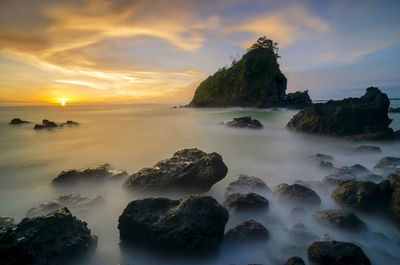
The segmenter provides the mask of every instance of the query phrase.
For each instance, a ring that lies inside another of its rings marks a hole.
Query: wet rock
[[[13,217],[5,216],[0,216],[0,229],[8,227],[9,225],[13,225],[15,221]]]
[[[228,170],[221,156],[216,153],[206,153],[198,149],[185,149],[175,153],[172,158],[166,159],[159,162],[151,168],[145,168],[130,176],[124,184],[124,187],[141,191],[182,191],[188,193],[194,192],[199,193],[205,192],[209,190],[211,186],[225,177]]]
[[[326,161],[320,161],[319,164],[319,168],[326,170],[333,171],[337,170],[336,169],[333,164],[332,162]]]
[[[375,183],[379,183],[385,180],[384,179],[382,176],[375,174],[370,173],[370,174],[363,175],[357,179],[364,181],[370,181]]]
[[[51,129],[56,128],[59,126],[54,122],[50,121],[46,119],[45,118],[42,122],[42,124],[35,124],[34,129],[36,130],[47,129]]]
[[[305,264],[302,258],[297,256],[295,256],[290,258],[283,264],[286,265],[305,265]]]
[[[262,224],[257,222],[254,220],[249,220],[244,222],[229,230],[225,235],[224,239],[226,243],[231,244],[238,244],[251,242],[264,241],[269,238],[269,233],[267,229]]]
[[[297,184],[289,185],[284,183],[277,186],[274,191],[274,195],[278,200],[283,201],[287,201],[296,204],[301,204],[317,206],[321,204],[321,200],[317,193],[311,189],[305,186]]]
[[[357,176],[364,175],[370,173],[370,172],[368,169],[363,166],[359,164],[354,164],[356,165],[349,166],[345,166],[339,169],[338,174],[347,175],[353,175]]]
[[[316,161],[320,162],[324,161],[322,162],[333,162],[334,160],[333,156],[325,154],[317,153],[318,154],[308,157]]]
[[[15,118],[13,119],[8,123],[11,125],[19,125],[23,124],[30,123],[29,121],[22,120],[19,118]]]
[[[149,247],[153,249],[181,254],[210,254],[216,251],[222,242],[224,234],[225,225],[228,220],[228,211],[221,206],[216,200],[211,197],[205,196],[190,196],[178,200],[174,200],[163,198],[150,198],[132,201],[127,206],[120,217],[118,227],[120,234],[120,239],[123,245],[136,245]]]
[[[287,94],[285,100],[286,107],[292,109],[301,109],[306,107],[312,104],[312,102],[309,96],[308,91],[295,91],[297,92]]]
[[[234,193],[230,195],[229,195],[223,204],[223,206],[231,210],[238,211],[236,212],[255,211],[260,211],[267,210],[269,206],[269,203],[267,199],[260,195],[254,193],[242,194],[238,193]]]
[[[393,215],[393,216],[399,225],[400,225],[400,178],[398,178],[393,182],[392,187],[393,192],[391,198],[390,209]]]
[[[229,127],[244,128],[259,129],[263,128],[263,126],[261,122],[255,119],[253,119],[250,117],[246,116],[246,117],[233,118],[233,120],[225,123],[225,125]]]
[[[400,157],[384,157],[381,159],[375,164],[374,169],[375,170],[379,172],[384,174],[388,174],[393,173],[400,169]]]
[[[120,180],[127,176],[127,172],[113,168],[111,165],[106,163],[98,166],[84,169],[74,169],[66,171],[62,171],[57,177],[52,180],[52,184],[57,185],[72,185],[84,182],[98,183],[107,181],[111,181]]]
[[[24,218],[19,224],[0,230],[0,256],[2,260],[1,265],[8,265],[31,264],[52,265],[56,264],[58,265],[73,264],[78,259],[86,256],[92,252],[95,248],[97,243],[97,237],[92,235],[85,222],[79,220],[71,214],[67,208],[62,208],[45,216],[30,218]]]
[[[391,107],[389,108],[389,112],[394,113],[400,113],[400,107],[395,108]]]
[[[390,182],[386,180],[378,184],[372,182],[366,181],[349,180],[340,183],[333,192],[331,196],[338,203],[345,206],[361,210],[382,210],[387,209],[390,199]]]
[[[92,199],[90,198],[81,196],[79,193],[72,193],[70,194],[62,195],[56,199],[39,205],[39,206],[32,208],[26,213],[26,217],[32,217],[44,215],[48,214],[55,210],[60,208],[67,207],[71,212],[76,214],[79,213],[86,213],[97,208],[105,205],[106,203],[104,197],[98,196]]]
[[[325,103],[312,104],[294,116],[287,125],[288,128],[301,132],[341,137],[347,137],[359,139],[387,139],[395,137],[393,130],[389,126],[391,122],[388,116],[389,98],[376,87],[369,87],[364,95],[360,98],[349,98],[337,101],[331,100]]]
[[[331,174],[327,176],[326,176],[322,179],[323,183],[329,184],[332,185],[336,185],[344,181],[351,180],[355,180],[355,176],[351,174],[341,174],[335,173],[337,174]]]
[[[382,153],[382,151],[380,147],[378,146],[364,145],[362,145],[355,148],[354,151],[358,153]]]
[[[322,223],[327,225],[341,229],[347,230],[358,231],[363,230],[367,228],[366,224],[361,220],[358,216],[351,212],[343,210],[324,210],[318,211],[313,216]]]
[[[245,175],[243,174],[239,174],[232,182],[228,184],[227,188],[225,190],[225,195],[228,196],[234,193],[241,193],[243,194],[252,192],[257,193],[257,192],[262,193],[271,192],[270,188],[266,185],[264,181],[257,177]]]
[[[335,241],[318,241],[310,245],[307,250],[309,260],[311,264],[318,265],[371,265],[370,261],[363,251],[360,247],[352,243]]]

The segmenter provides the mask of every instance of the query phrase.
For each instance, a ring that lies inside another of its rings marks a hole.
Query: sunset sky
[[[280,43],[281,69],[287,77],[289,91],[308,89],[314,98],[340,97],[343,93],[374,85],[383,87],[393,96],[400,96],[400,0],[372,1],[295,1],[241,0],[166,1],[99,0],[0,0],[0,103],[59,103],[63,100],[71,103],[114,102],[119,103],[168,102],[187,103],[200,81],[224,65],[229,65],[233,58],[243,54],[248,46],[260,36],[265,35]]]

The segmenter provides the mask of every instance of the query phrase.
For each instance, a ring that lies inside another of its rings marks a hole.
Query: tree
[[[273,41],[274,40],[269,39],[265,36],[258,38],[258,40],[247,50],[250,51],[256,49],[261,49],[259,48],[265,49],[269,49],[275,53],[276,58],[280,58],[279,54],[277,53],[279,52],[278,43]]]

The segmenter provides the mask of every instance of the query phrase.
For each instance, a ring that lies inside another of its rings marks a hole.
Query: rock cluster
[[[252,192],[255,193],[266,193],[271,191],[269,187],[266,184],[266,183],[259,178],[254,176],[250,176],[242,174],[240,174],[236,176],[236,177],[233,181],[229,183],[225,190],[225,195],[228,196],[234,193],[240,193],[244,194]]]
[[[317,206],[321,204],[321,200],[317,193],[311,189],[302,185],[297,184],[289,185],[284,183],[277,186],[274,191],[274,195],[278,200],[290,202],[294,204]]]
[[[22,124],[31,123],[28,121],[22,120],[19,118],[15,118],[13,119],[8,123],[11,125],[18,125]]]

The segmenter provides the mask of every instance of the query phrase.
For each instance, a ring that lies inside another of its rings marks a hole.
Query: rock
[[[307,250],[309,262],[314,265],[371,265],[370,261],[363,251],[360,247],[352,243],[336,241],[317,241],[310,245]]]
[[[289,231],[289,234],[294,241],[308,244],[313,241],[318,240],[318,236],[309,230],[304,224],[300,223],[295,223]]]
[[[15,221],[13,217],[5,216],[0,216],[0,229],[2,229],[8,227],[9,225],[13,225]]]
[[[42,122],[42,124],[36,124],[34,127],[35,130],[46,129],[51,129],[56,128],[59,126],[54,122],[50,121],[46,119],[45,118]]]
[[[354,164],[356,165],[349,166],[345,166],[339,169],[338,173],[344,175],[352,175],[357,176],[364,175],[370,173],[370,172],[368,169],[363,166],[359,164]]]
[[[231,210],[238,211],[236,212],[257,211],[263,211],[268,209],[269,205],[269,203],[267,199],[260,195],[254,193],[242,194],[238,193],[234,193],[230,195],[229,195],[223,204],[223,206]]]
[[[257,177],[245,175],[244,174],[240,174],[236,176],[236,177],[232,182],[228,184],[227,188],[225,190],[225,195],[228,196],[234,193],[240,193],[244,194],[252,192],[257,193],[264,193],[271,192],[270,188],[266,185],[264,181]]]
[[[163,198],[150,198],[132,201],[127,206],[119,218],[118,228],[120,232],[120,240],[125,245],[134,245],[145,246],[159,250],[181,254],[210,254],[216,251],[222,242],[224,234],[225,225],[228,220],[228,211],[221,206],[216,200],[211,197],[205,196],[190,196],[178,200],[174,200]]]
[[[386,94],[382,93],[377,87],[370,87],[364,95],[360,98],[349,98],[338,101],[331,100],[325,103],[312,104],[294,116],[287,125],[288,128],[301,132],[332,136],[353,138],[360,139],[385,139],[394,138],[394,132],[388,125],[392,122],[388,117],[389,100]]]
[[[244,116],[246,117],[233,118],[233,120],[225,123],[225,125],[229,127],[242,128],[261,129],[263,128],[263,126],[261,122],[248,116]]]
[[[269,231],[262,224],[257,222],[253,220],[249,220],[244,222],[229,230],[225,235],[224,239],[226,243],[231,244],[236,244],[247,243],[251,242],[264,241],[268,240],[269,236]]]
[[[67,207],[73,213],[85,213],[97,208],[105,205],[106,203],[104,197],[98,196],[93,199],[87,197],[83,197],[78,193],[72,193],[70,194],[63,195],[54,200],[41,204],[37,207],[32,208],[26,213],[26,217],[34,217],[48,214],[55,210],[60,208]]]
[[[359,180],[366,181],[370,181],[375,183],[379,183],[385,180],[384,179],[382,176],[375,174],[369,173],[371,174],[361,175],[363,176],[359,177]]]
[[[100,183],[100,182],[121,180],[123,178],[127,176],[127,172],[113,168],[111,165],[106,163],[98,166],[84,169],[74,169],[66,171],[62,171],[57,177],[52,180],[52,185],[73,185],[84,182]]]
[[[47,265],[60,264],[58,265],[73,264],[78,259],[88,255],[95,249],[97,242],[97,237],[92,235],[85,222],[79,220],[71,214],[67,208],[62,208],[47,215],[33,218],[25,218],[18,224],[0,230],[0,256],[2,259],[1,265],[36,264]]]
[[[366,145],[362,145],[355,148],[354,151],[358,153],[382,153],[382,152],[381,148],[377,146]]]
[[[338,203],[345,206],[361,210],[382,210],[386,209],[389,204],[390,198],[390,181],[384,181],[379,184],[374,183],[369,181],[348,180],[340,183],[333,192],[331,196]]]
[[[374,171],[375,170],[381,173],[388,174],[393,173],[400,169],[400,157],[390,157],[386,156],[388,157],[384,157],[377,162],[374,167]]]
[[[287,201],[296,204],[301,204],[317,206],[321,204],[321,200],[316,192],[302,185],[297,184],[289,185],[284,183],[277,186],[274,191],[274,196],[280,201]]]
[[[389,112],[394,113],[400,113],[400,107],[394,108],[390,107],[389,110]]]
[[[293,219],[297,219],[304,218],[307,214],[305,210],[303,208],[299,207],[296,207],[292,209],[289,215],[290,218]]]
[[[8,123],[11,125],[18,125],[22,124],[31,123],[28,121],[22,120],[19,118],[15,118],[13,119]]]
[[[285,263],[284,265],[305,265],[305,264],[302,258],[297,256],[296,256],[289,258]]]
[[[310,156],[308,157],[316,161],[321,162],[333,162],[334,160],[333,156],[325,154],[317,153],[316,155]]]
[[[335,170],[335,168],[332,162],[326,161],[320,161],[319,163],[319,167],[322,169],[331,171]]]
[[[71,127],[80,125],[80,123],[75,121],[69,120],[65,121],[67,122],[61,124],[60,126],[63,127],[63,126],[67,126]]]
[[[351,174],[341,174],[335,173],[337,174],[331,174],[326,176],[322,179],[323,183],[329,184],[332,185],[336,185],[344,181],[351,180],[355,180],[355,176]]]
[[[294,93],[289,93],[286,95],[285,102],[285,106],[291,109],[301,109],[306,107],[313,104],[307,90],[302,92],[298,91]]]
[[[343,210],[323,210],[315,212],[314,217],[322,223],[327,225],[341,229],[355,231],[359,231],[364,230],[368,227],[366,225],[358,216],[351,212]]]
[[[142,191],[182,191],[188,193],[201,193],[209,190],[211,186],[225,177],[228,170],[221,156],[216,153],[206,153],[198,149],[185,149],[175,153],[172,158],[166,159],[159,162],[150,168],[145,168],[130,176],[124,184],[126,188]]]
[[[392,190],[393,190],[391,198],[390,209],[393,215],[393,216],[399,225],[400,225],[400,178],[397,178],[392,185]]]

